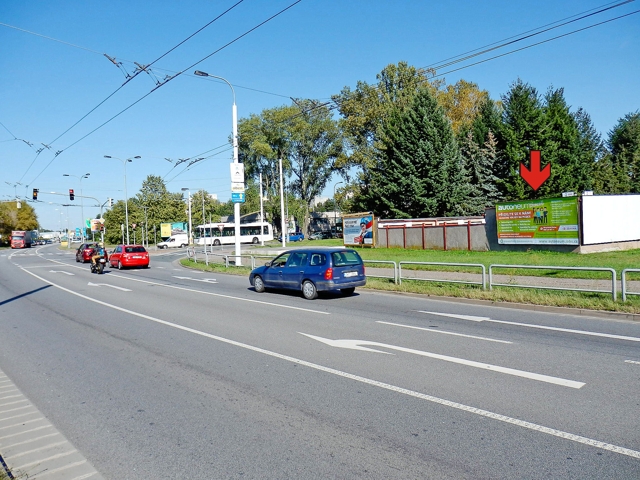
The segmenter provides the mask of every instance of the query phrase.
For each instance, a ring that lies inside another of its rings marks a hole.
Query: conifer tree
[[[393,112],[384,128],[384,153],[380,162],[372,169],[365,202],[375,213],[384,217],[401,218],[410,218],[463,215],[468,213],[472,194],[451,126],[434,96],[428,89],[424,88],[418,92],[410,108]]]

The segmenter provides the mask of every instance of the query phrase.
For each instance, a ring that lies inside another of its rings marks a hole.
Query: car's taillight
[[[324,275],[324,279],[327,280],[332,280],[333,278],[333,270],[332,268],[328,268],[325,272]]]

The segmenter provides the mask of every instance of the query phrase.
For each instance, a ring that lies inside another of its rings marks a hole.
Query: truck
[[[12,231],[11,236],[10,244],[12,249],[21,248],[31,248],[32,242],[33,241],[32,236],[32,231]]]

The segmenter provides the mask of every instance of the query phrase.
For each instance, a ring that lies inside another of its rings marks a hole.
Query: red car
[[[121,270],[126,267],[136,267],[149,268],[149,254],[143,246],[139,245],[118,245],[109,257],[109,262],[112,267],[116,267]]]
[[[94,254],[94,250],[98,244],[96,243],[84,243],[77,249],[76,254],[76,262],[86,263],[91,261],[91,259]],[[105,260],[108,260],[108,256],[105,249]]]

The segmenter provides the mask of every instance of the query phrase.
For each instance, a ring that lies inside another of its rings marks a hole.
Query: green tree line
[[[328,102],[294,99],[292,104],[264,110],[239,121],[239,151],[247,177],[254,187],[261,173],[271,221],[279,220],[279,159],[282,163],[287,193],[287,202],[300,218],[307,218],[313,201],[336,175],[345,181],[334,199],[344,211],[371,211],[382,217],[408,218],[481,214],[497,201],[556,197],[567,191],[581,192],[589,189],[598,194],[640,193],[640,111],[623,115],[603,141],[584,108],[572,109],[566,101],[563,88],[549,87],[544,93],[518,78],[499,99],[493,99],[474,83],[462,80],[453,85],[434,79],[432,71],[416,68],[402,62],[384,67],[373,84],[358,81],[355,88],[346,87]],[[551,164],[551,175],[538,190],[533,190],[520,176],[520,163],[528,164],[531,150],[541,150],[542,164]]]

